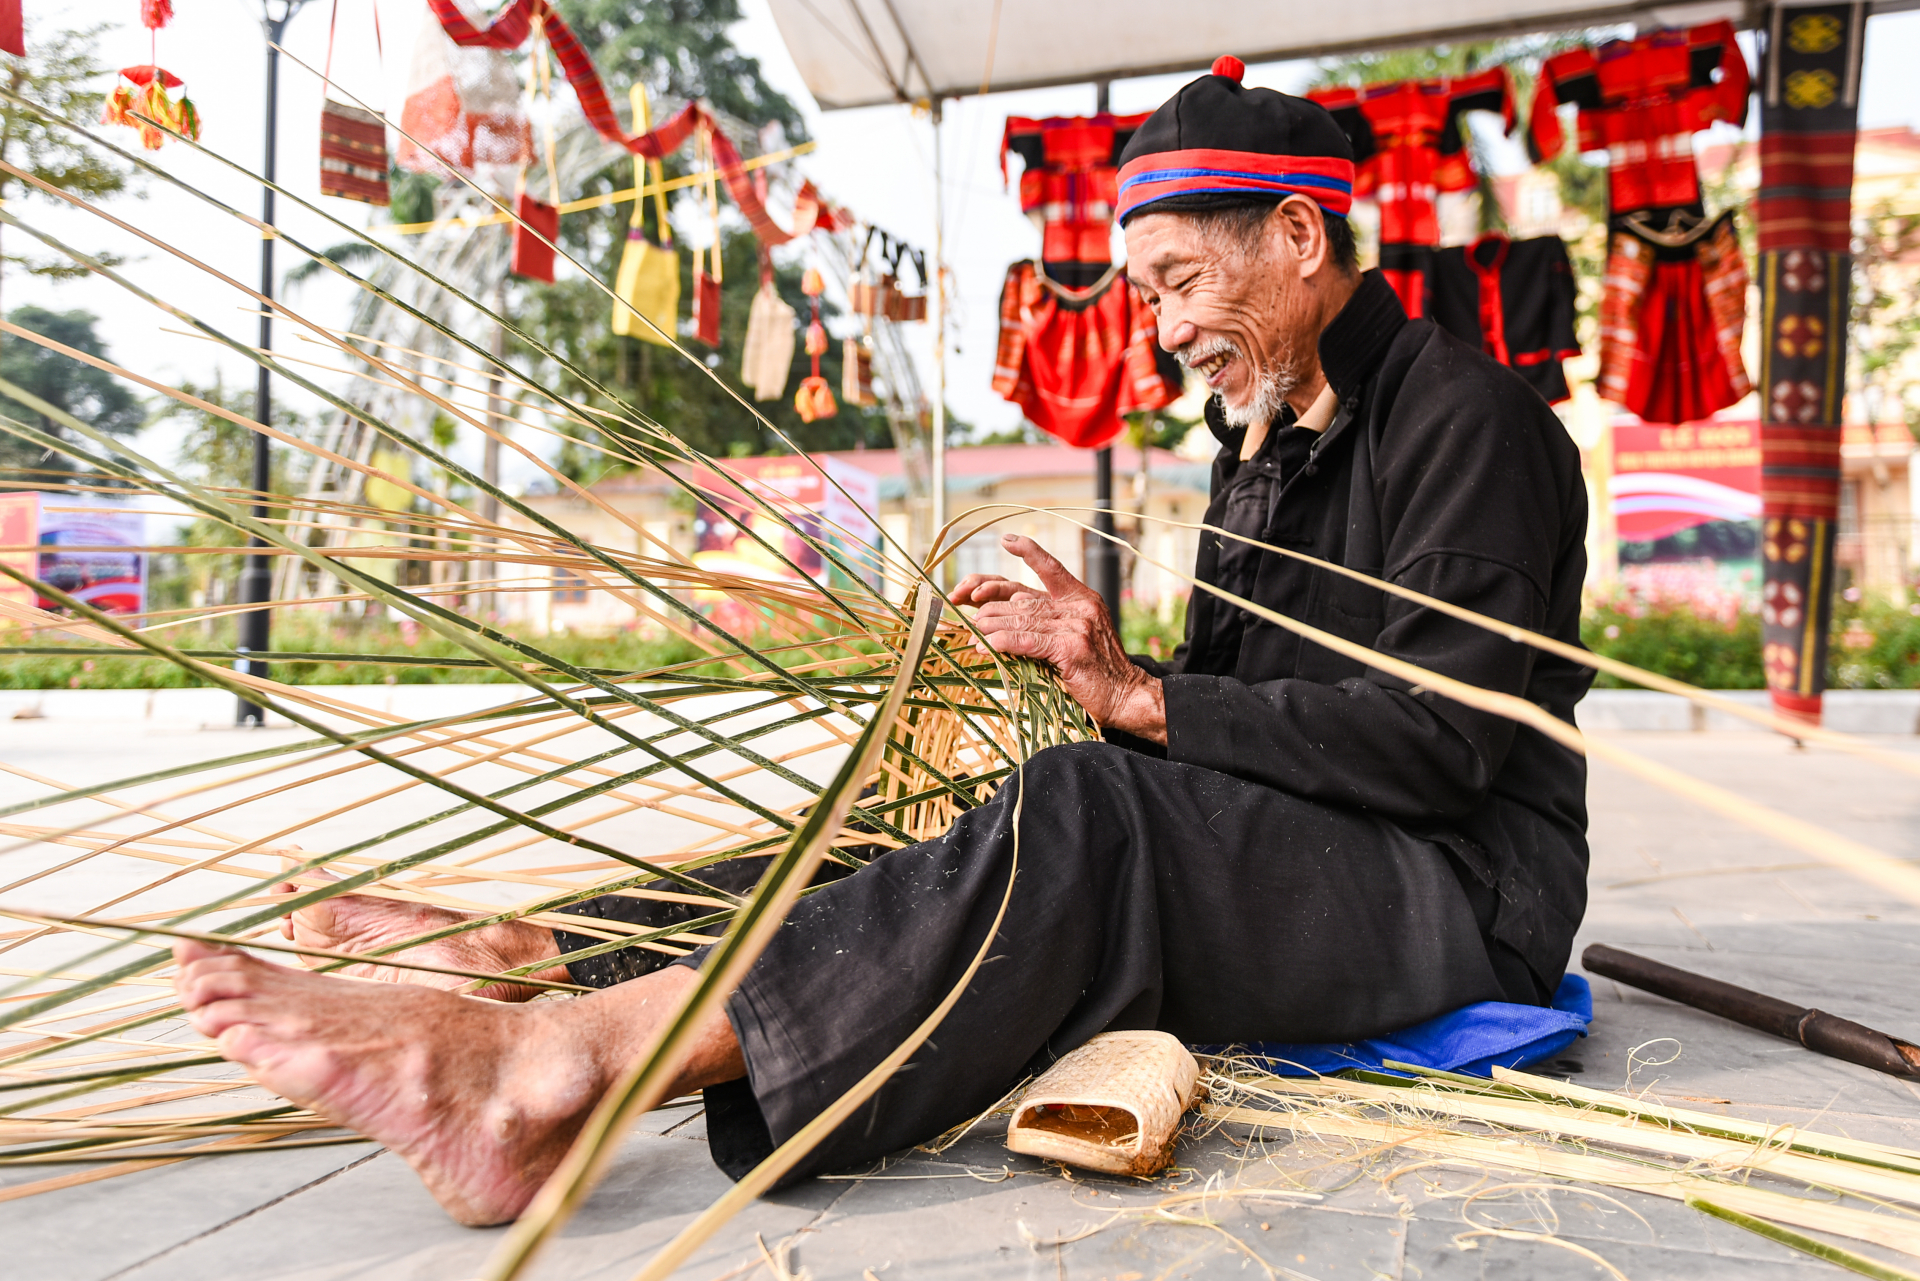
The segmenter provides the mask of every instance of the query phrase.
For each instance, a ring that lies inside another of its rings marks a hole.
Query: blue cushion
[[[1280,1076],[1326,1075],[1357,1068],[1383,1070],[1383,1060],[1469,1075],[1489,1076],[1493,1067],[1519,1068],[1556,1055],[1585,1034],[1592,1020],[1592,998],[1588,982],[1576,974],[1565,975],[1548,1008],[1491,1001],[1473,1004],[1394,1033],[1353,1043],[1304,1043],[1256,1042],[1233,1048],[1262,1061],[1261,1067]],[[1217,1052],[1228,1047],[1199,1047]]]

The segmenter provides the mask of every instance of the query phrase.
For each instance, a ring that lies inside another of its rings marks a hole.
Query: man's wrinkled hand
[[[997,575],[970,574],[949,594],[952,604],[979,606],[973,621],[992,649],[1049,663],[1069,693],[1098,724],[1164,744],[1166,740],[1164,700],[1161,683],[1128,660],[1103,599],[1030,538],[1011,534],[1003,536],[1002,547],[1026,563],[1043,585],[1039,591]]]

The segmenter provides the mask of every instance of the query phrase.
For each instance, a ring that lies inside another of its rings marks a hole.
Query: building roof
[[[1015,480],[1084,479],[1090,487],[1095,455],[1088,451],[1051,443],[951,447],[946,451],[949,494],[972,494],[989,486]],[[875,476],[882,501],[904,497],[906,487],[903,461],[896,449],[824,451],[819,455]],[[1162,448],[1148,450],[1147,460],[1152,484],[1208,493],[1210,469]],[[637,470],[610,476],[591,485],[592,492],[605,496],[677,489],[654,470]],[[1132,446],[1116,445],[1113,450],[1115,482],[1131,481],[1140,468],[1140,451]]]
[[[1056,479],[1093,481],[1094,457],[1093,452],[1057,444],[1010,444],[951,447],[945,452],[949,494],[969,494],[1007,481]],[[903,461],[897,449],[832,452],[833,459],[878,477],[882,501],[904,497],[906,487]],[[1209,490],[1210,470],[1165,449],[1153,448],[1146,455],[1152,484],[1191,489],[1203,495]],[[1113,469],[1116,482],[1133,478],[1140,471],[1141,451],[1130,445],[1113,446]]]

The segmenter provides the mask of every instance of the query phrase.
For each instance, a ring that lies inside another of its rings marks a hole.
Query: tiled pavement
[[[918,1281],[922,1278],[1103,1278],[1268,1277],[1454,1279],[1606,1276],[1596,1263],[1551,1242],[1461,1236],[1475,1223],[1554,1232],[1635,1279],[1839,1276],[1838,1270],[1656,1197],[1573,1188],[1467,1202],[1470,1176],[1429,1171],[1384,1185],[1304,1143],[1245,1148],[1231,1131],[1184,1143],[1179,1176],[1147,1186],[1089,1177],[1069,1180],[1007,1152],[989,1126],[937,1158],[906,1156],[869,1177],[815,1181],[752,1205],[681,1270],[685,1278],[771,1276],[755,1237],[810,1277]],[[500,1235],[453,1226],[399,1161],[368,1145],[210,1159],[0,1204],[0,1276],[51,1281],[471,1277]],[[1920,1032],[1920,914],[1780,844],[1702,812],[1612,768],[1594,769],[1592,906],[1583,934],[1903,1033]],[[1598,1087],[1646,1086],[1674,1101],[1920,1147],[1920,1090],[1598,980],[1595,1032],[1550,1069]],[[1826,751],[1800,751],[1765,734],[1608,734],[1609,739],[1905,858],[1920,857],[1920,780]],[[697,1107],[651,1114],[594,1197],[536,1269],[546,1278],[623,1278],[727,1186],[707,1157]],[[51,723],[0,724],[0,756],[77,778],[100,725],[70,736]],[[1174,1190],[1199,1191],[1213,1175],[1249,1187],[1299,1180],[1325,1188],[1318,1201],[1229,1198],[1179,1204],[1180,1223],[1154,1211]],[[149,734],[138,750],[162,750],[169,735]],[[1920,751],[1914,738],[1887,738],[1886,747]],[[9,1170],[0,1183],[46,1176]]]

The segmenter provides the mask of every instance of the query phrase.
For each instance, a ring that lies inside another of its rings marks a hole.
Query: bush
[[[1628,601],[1595,603],[1582,620],[1582,639],[1594,652],[1706,688],[1764,688],[1759,615],[1741,610],[1730,620],[1704,616],[1683,603],[1639,604]],[[1827,682],[1829,688],[1920,688],[1920,605],[1904,605],[1877,598],[1851,600],[1837,599],[1828,655]],[[1595,688],[1632,687],[1627,683],[1601,673],[1595,681]]]
[[[1588,648],[1599,654],[1707,689],[1764,688],[1760,619],[1756,613],[1738,612],[1731,623],[1701,614],[1685,604],[1637,605],[1629,601],[1596,603],[1581,620],[1581,636]],[[1637,687],[1602,672],[1594,682],[1595,688]]]
[[[412,625],[352,620],[294,611],[274,618],[271,652],[340,656],[306,661],[273,663],[273,678],[294,685],[368,685],[375,684],[506,683],[513,679],[493,667],[436,665],[430,660],[472,660],[475,656],[450,641]],[[50,653],[10,654],[0,660],[0,689],[113,688],[174,688],[204,686],[210,683],[161,658]],[[559,634],[527,638],[539,651],[578,667],[628,672],[646,670],[700,658],[700,650],[681,640],[648,638],[629,631],[606,636]],[[211,635],[180,629],[161,633],[155,638],[186,651],[229,651],[234,641],[233,623],[226,621]],[[45,644],[14,634],[1,638],[14,647],[95,650],[98,646]],[[418,660],[405,663],[354,661],[385,656]]]

